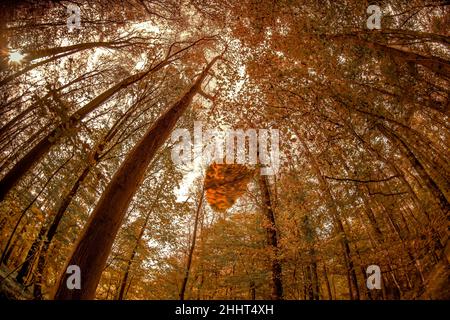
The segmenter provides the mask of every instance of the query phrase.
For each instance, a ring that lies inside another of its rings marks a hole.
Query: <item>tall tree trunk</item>
[[[450,62],[440,57],[414,52],[408,48],[396,45],[383,44],[372,40],[364,39],[355,34],[342,34],[338,35],[324,36],[331,39],[332,38],[339,41],[345,41],[346,44],[352,42],[357,45],[365,47],[385,53],[389,54],[393,59],[397,59],[403,62],[417,64],[422,66],[444,78],[449,79],[450,75]]]
[[[373,148],[371,144],[366,141],[355,131],[350,122],[347,121],[345,117],[341,117],[342,120],[346,125],[349,130],[352,134],[363,146],[366,150],[380,161],[386,164],[389,169],[394,174],[399,177],[399,178],[408,190],[410,195],[414,201],[415,204],[419,211],[426,217],[429,222],[430,220],[430,216],[428,212],[409,183],[406,179],[404,175],[401,171],[393,162],[388,160],[385,156],[381,155],[379,151]]]
[[[310,249],[310,256],[312,260],[311,265],[312,280],[313,290],[313,294],[314,300],[320,300],[320,286],[318,274],[318,269],[317,265],[316,254],[314,249]]]
[[[325,264],[323,266],[323,274],[325,281],[327,289],[328,296],[328,300],[333,300],[333,297],[328,276],[327,270]]]
[[[63,215],[72,201],[73,198],[77,193],[82,183],[89,173],[91,169],[99,163],[101,157],[105,156],[109,151],[103,152],[105,147],[117,133],[121,125],[131,116],[138,104],[131,107],[118,119],[105,135],[101,142],[97,144],[88,156],[88,163],[84,168],[81,174],[77,179],[68,193],[60,204],[46,234],[45,235],[42,248],[38,260],[36,272],[36,280],[34,290],[34,295],[36,299],[40,299],[42,295],[41,289],[42,283],[42,277],[46,263],[47,255],[50,244],[55,236]]]
[[[140,241],[137,241],[134,247],[131,255],[127,262],[126,269],[123,278],[121,279],[119,291],[118,295],[117,300],[123,300],[125,292],[127,285],[129,275],[133,261],[135,257],[136,256]],[[139,235],[139,239],[141,238],[145,230],[146,222],[145,224],[141,229],[141,234]]]
[[[57,212],[52,221],[46,233],[43,237],[43,242],[42,247],[40,252],[36,269],[36,278],[34,292],[34,296],[36,299],[40,299],[42,295],[42,278],[50,245],[56,233],[62,218],[66,210],[79,188],[82,182],[90,171],[91,168],[88,164],[73,185],[71,189],[67,195],[59,206]]]
[[[256,286],[254,281],[250,281],[250,292],[251,300],[256,300]]]
[[[150,127],[143,137],[130,152],[103,193],[96,207],[93,211],[56,285],[55,299],[94,299],[95,291],[104,268],[113,243],[129,204],[144,177],[146,169],[158,150],[165,142],[179,119],[189,106],[196,93],[201,89],[201,85],[211,68],[220,56],[216,56],[208,65],[185,95],[160,117],[154,125]],[[69,265],[77,265],[81,270],[82,288],[78,290],[69,290],[66,286],[66,270]]]
[[[280,263],[279,257],[278,238],[277,234],[275,217],[273,209],[273,205],[271,200],[268,186],[267,177],[259,174],[259,183],[262,196],[263,206],[262,204],[263,211],[268,223],[266,230],[267,234],[267,239],[268,245],[271,250],[271,255],[272,263],[271,261],[272,279],[272,289],[271,298],[274,300],[279,300],[283,299],[282,272],[281,261]]]
[[[311,269],[311,265],[307,265],[306,268],[306,278],[305,287],[307,294],[309,300],[314,300],[313,287],[313,282]]]
[[[303,225],[302,225],[304,233],[304,237],[309,246],[308,252],[310,261],[309,270],[310,274],[309,278],[310,282],[310,300],[319,300],[319,284],[317,270],[317,259],[315,249],[314,247],[315,243],[315,234],[308,215],[303,216]]]
[[[442,252],[443,247],[441,242],[441,238],[439,233],[431,223],[431,219],[428,207],[427,209],[423,204],[418,197],[416,193],[399,168],[393,163],[383,156],[368,143],[357,134],[351,125],[346,119],[345,117],[340,117],[352,134],[364,147],[367,150],[377,159],[386,164],[390,171],[400,179],[402,185],[406,187],[410,196],[415,206],[418,210],[426,219],[433,235],[433,244],[430,244],[430,249],[432,250],[433,254],[439,257],[439,253]],[[360,193],[366,208],[365,212],[367,215],[376,236],[378,244],[383,242],[383,236],[380,228],[377,222],[369,201],[369,191],[366,185],[364,191],[362,185],[358,185],[358,189]]]
[[[17,236],[8,247],[8,249],[4,249],[2,255],[3,256],[2,260],[2,264],[8,265],[11,264],[10,261],[10,259],[15,248],[19,246],[18,245],[22,239],[20,238],[22,237]],[[23,235],[26,229],[26,224],[24,223],[22,227],[19,231],[18,233],[19,235]]]

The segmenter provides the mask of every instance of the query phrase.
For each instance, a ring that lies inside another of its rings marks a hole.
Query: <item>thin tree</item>
[[[192,237],[192,242],[191,242],[188,254],[185,271],[184,274],[181,287],[180,286],[179,299],[184,301],[186,287],[187,285],[190,274],[192,262],[193,257],[196,244],[197,232],[198,225],[200,214],[200,213],[202,209],[204,194],[203,190],[202,189],[200,196],[200,198],[195,215],[194,221],[194,225]]]

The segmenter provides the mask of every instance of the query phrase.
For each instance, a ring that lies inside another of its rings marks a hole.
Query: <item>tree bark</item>
[[[279,258],[278,238],[277,234],[275,217],[273,209],[273,205],[270,196],[270,192],[268,186],[267,177],[259,174],[259,183],[262,196],[263,206],[263,211],[268,223],[266,230],[267,234],[267,242],[272,254],[271,258],[272,260],[271,264],[272,276],[272,289],[271,298],[274,300],[279,300],[283,299],[282,272],[282,267]]]

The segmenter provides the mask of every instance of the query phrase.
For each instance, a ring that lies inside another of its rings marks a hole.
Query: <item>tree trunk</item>
[[[327,266],[323,265],[323,274],[325,281],[327,289],[328,296],[328,300],[333,300],[333,297],[329,281],[326,267]]]
[[[388,53],[393,58],[406,63],[412,63],[420,65],[437,74],[444,78],[449,79],[450,75],[450,62],[442,58],[430,55],[414,52],[408,48],[396,45],[383,44],[372,40],[367,40],[362,38],[355,34],[348,34],[344,35],[336,35],[328,36],[328,38],[332,38],[340,41],[353,42],[354,44],[369,48],[373,50],[377,50],[384,53]]]
[[[271,298],[274,300],[279,300],[283,299],[282,273],[282,269],[281,264],[279,258],[279,253],[278,242],[275,218],[273,207],[268,186],[267,177],[259,174],[259,183],[262,196],[263,205],[262,205],[265,216],[268,222],[268,227],[266,228],[267,236],[267,241],[268,245],[272,252],[271,251],[272,257],[271,255],[272,263],[271,267],[272,273],[272,289]]]
[[[179,295],[180,300],[184,300],[184,297],[187,283],[189,278],[192,261],[193,256],[196,244],[197,230],[199,219],[200,214],[202,207],[204,195],[204,191],[202,189],[201,193],[195,216],[193,233],[192,238],[192,242],[189,250],[185,273],[182,282]]]
[[[73,155],[73,153],[66,161],[57,168],[57,170],[52,173],[50,177],[49,177],[40,191],[29,204],[22,212],[19,217],[9,237],[5,247],[4,249],[4,253],[8,250],[9,244],[10,246],[11,241],[15,234],[19,225],[24,217],[25,217],[26,213],[32,206],[39,197],[56,174],[72,159]],[[0,264],[6,261],[5,258],[4,254],[0,257]]]
[[[44,238],[44,242],[40,253],[37,265],[35,286],[34,289],[34,295],[36,299],[40,299],[42,295],[41,289],[42,285],[42,277],[46,263],[47,256],[49,247],[54,237],[55,236],[61,220],[64,214],[81,185],[81,184],[87,176],[92,168],[96,166],[99,162],[101,157],[105,156],[110,151],[103,152],[105,146],[115,135],[120,127],[130,116],[133,112],[135,108],[131,107],[113,125],[100,143],[93,149],[88,157],[90,163],[87,164],[81,174],[75,182],[69,192],[59,206],[56,214],[51,224],[47,233]]]
[[[431,220],[429,209],[425,207],[399,168],[393,163],[383,156],[368,143],[357,134],[349,122],[345,118],[341,117],[341,118],[354,137],[377,159],[386,164],[390,171],[399,178],[403,185],[407,188],[408,192],[411,197],[414,204],[417,209],[426,219],[433,235],[433,244],[430,244],[430,249],[434,255],[439,256],[439,253],[442,252],[443,247],[441,242],[441,238],[439,233],[430,222]],[[366,185],[364,191],[359,184],[358,188],[366,208],[365,212],[367,215],[377,239],[378,244],[384,242],[383,235],[370,205],[370,200],[368,187]]]
[[[319,300],[320,296],[319,291],[319,284],[317,270],[317,259],[315,249],[314,247],[315,243],[315,233],[310,221],[309,216],[305,215],[303,219],[303,226],[302,224],[304,235],[305,240],[309,246],[308,254],[309,253],[310,264],[308,269],[310,274],[309,278],[310,284],[309,290],[310,294],[310,300]]]
[[[39,255],[36,272],[36,277],[34,293],[35,298],[39,299],[41,297],[42,275],[46,262],[49,247],[56,233],[62,218],[66,210],[79,188],[82,182],[90,171],[91,166],[87,165],[81,174],[73,185],[70,191],[64,199],[58,208],[57,212],[52,221],[49,227],[47,232],[43,238],[43,243],[41,251]]]
[[[251,300],[256,300],[256,286],[254,281],[250,281],[250,292]]]

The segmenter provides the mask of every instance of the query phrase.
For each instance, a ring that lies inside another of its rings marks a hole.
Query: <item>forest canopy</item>
[[[24,0],[0,3],[0,295],[3,299],[102,299],[106,300],[167,299],[382,300],[405,299],[450,299],[449,272],[450,130],[449,121],[450,77],[450,8],[448,1],[416,0],[362,1],[294,0],[106,0],[40,1]]]

